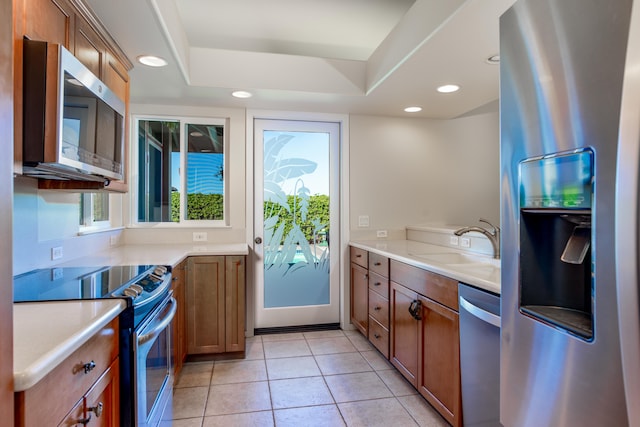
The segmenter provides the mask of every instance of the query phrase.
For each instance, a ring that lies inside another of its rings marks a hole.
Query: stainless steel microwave
[[[42,41],[24,40],[23,61],[23,175],[50,179],[104,181],[123,179],[124,139],[124,123],[125,103],[63,46]]]

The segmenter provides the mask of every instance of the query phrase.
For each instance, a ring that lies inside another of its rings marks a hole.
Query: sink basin
[[[411,254],[414,256],[425,259],[427,261],[450,266],[458,266],[462,267],[471,266],[485,266],[500,267],[500,260],[491,258],[486,256],[457,253],[440,253],[438,254]]]

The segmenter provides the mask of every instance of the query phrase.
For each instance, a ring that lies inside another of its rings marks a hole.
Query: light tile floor
[[[180,427],[249,426],[253,427],[314,426],[332,427],[417,426],[439,427],[448,425],[444,420],[364,337],[356,331],[336,330],[256,336],[247,339],[246,359],[242,360],[189,363],[185,364],[174,389],[171,419],[162,422],[161,427]]]

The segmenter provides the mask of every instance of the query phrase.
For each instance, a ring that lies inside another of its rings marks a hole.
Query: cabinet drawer
[[[369,290],[369,306],[368,310],[369,316],[374,318],[376,320],[383,326],[388,329],[389,325],[389,300],[383,297],[376,292]]]
[[[369,340],[388,360],[389,356],[389,333],[388,329],[383,326],[370,316],[369,321]]]
[[[375,273],[370,272],[368,282],[370,289],[376,292],[382,296],[388,299],[389,295],[389,281],[387,278]]]
[[[391,281],[402,285],[420,294],[452,309],[458,312],[458,285],[456,280],[416,267],[398,261],[392,260],[390,263],[390,279]]]
[[[365,250],[354,247],[350,247],[350,256],[351,262],[352,262],[361,266],[365,268],[368,268],[368,262],[367,251]]]
[[[62,362],[33,387],[22,392],[16,394],[16,426],[26,426],[51,425],[54,420],[56,425],[68,413],[109,367],[118,355],[118,318],[116,317],[78,349]],[[85,374],[84,365],[92,362],[96,365]]]
[[[374,272],[384,277],[389,278],[389,260],[387,257],[377,254],[373,253],[369,253],[369,269]]]

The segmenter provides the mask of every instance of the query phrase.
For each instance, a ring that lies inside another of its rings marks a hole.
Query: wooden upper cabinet
[[[82,63],[95,75],[101,79],[104,67],[107,48],[95,31],[85,20],[78,19],[76,23],[75,40],[73,54]]]
[[[73,6],[66,0],[24,0],[24,13],[26,17],[24,21],[24,35],[30,39],[35,40],[41,40],[63,45],[70,50],[74,42],[73,38],[75,31],[75,11]]]
[[[22,51],[24,38],[58,44],[64,46],[115,93],[125,104],[124,136],[125,140],[124,161],[124,171],[128,169],[128,148],[129,79],[128,72],[133,66],[112,37],[82,0],[14,0],[14,45],[15,49],[14,66],[14,173],[22,174],[23,152],[22,148],[23,134],[23,101],[22,97],[23,85],[23,58]],[[106,191],[123,193],[129,191],[125,172],[125,179],[118,181],[111,181],[107,187],[103,182],[89,181],[75,181],[38,179],[39,189],[54,189],[72,191]]]
[[[128,106],[129,82],[129,78],[127,70],[125,67],[111,52],[107,51],[106,54],[106,59],[104,69],[104,73],[102,77],[103,82]]]

